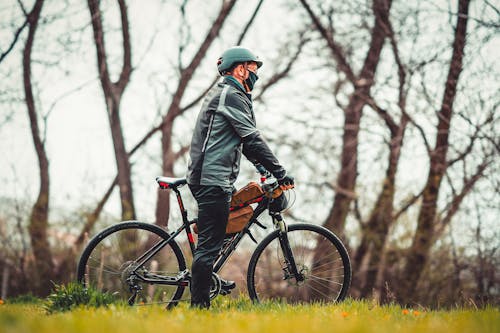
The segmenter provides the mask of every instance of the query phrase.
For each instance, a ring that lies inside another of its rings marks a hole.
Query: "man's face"
[[[248,62],[247,64],[247,68],[248,70],[253,72],[253,73],[257,74],[258,68],[258,66],[256,62]],[[247,74],[248,76],[248,73]]]
[[[231,75],[236,78],[244,87],[247,92],[250,93],[253,87],[249,87],[247,82],[246,81],[249,77],[251,72],[252,72],[257,75],[258,67],[257,63],[252,61],[237,65]]]
[[[258,70],[258,66],[256,62],[248,62],[245,64],[241,64],[236,67],[235,70],[234,74],[236,74],[237,78],[238,78],[243,81],[247,79],[249,76],[249,71],[251,71],[256,74]]]

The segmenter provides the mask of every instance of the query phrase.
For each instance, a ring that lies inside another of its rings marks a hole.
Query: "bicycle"
[[[223,288],[218,273],[247,234],[256,244],[257,242],[249,229],[254,225],[266,229],[257,219],[265,210],[269,211],[275,229],[258,244],[250,259],[247,272],[247,287],[250,298],[254,301],[278,300],[285,303],[340,302],[345,298],[351,281],[351,269],[349,256],[345,247],[337,236],[326,228],[311,224],[301,223],[286,225],[280,210],[270,209],[280,189],[276,179],[261,173],[261,186],[263,194],[251,202],[240,206],[257,205],[251,218],[242,230],[234,234],[226,235],[223,247],[214,265],[210,295],[212,299],[221,294],[228,294]],[[186,232],[189,247],[192,255],[196,248],[192,227],[197,219],[188,220],[188,213],[184,206],[179,188],[186,184],[186,179],[180,178],[157,177],[156,181],[161,189],[169,189],[175,192],[182,219],[182,225],[176,230],[170,233],[157,225],[134,221],[121,222],[102,231],[92,238],[82,253],[78,266],[77,277],[80,283],[114,295],[117,299],[125,301],[130,305],[142,305],[156,303],[165,303],[169,309],[178,304],[190,282],[190,273],[186,265],[186,258],[176,239],[182,232]]]

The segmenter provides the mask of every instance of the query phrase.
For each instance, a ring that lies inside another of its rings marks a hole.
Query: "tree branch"
[[[421,136],[429,156],[432,154],[432,149],[428,141],[424,130],[411,116],[407,114],[407,116],[410,122],[419,132]]]
[[[26,18],[22,25],[18,28],[14,34],[14,37],[10,44],[7,48],[5,52],[3,52],[0,56],[0,63],[2,62],[13,49],[18,40],[19,37],[21,33],[26,27],[28,24],[28,17],[26,14]]]
[[[247,33],[250,27],[253,23],[258,13],[263,2],[263,0],[260,0],[255,9],[252,15],[242,31],[236,43],[236,45],[240,45]]]
[[[217,82],[219,80],[220,76],[217,74],[211,82],[204,91],[191,102],[186,105],[186,106],[181,108],[180,112],[182,113],[188,110],[196,105],[200,101],[201,101],[210,90]],[[255,9],[249,20],[240,34],[235,45],[240,45],[257,15],[264,0],[260,0]]]
[[[174,156],[174,160],[176,160],[178,159],[189,151],[190,147],[190,144],[183,146],[176,152],[175,152]]]
[[[196,69],[206,54],[207,50],[219,33],[225,20],[228,16],[234,6],[236,0],[227,0],[229,1],[224,1],[217,17],[211,27],[204,40],[193,57],[189,65],[181,72],[181,76],[175,93],[173,97],[169,108],[165,117],[167,122],[171,121],[181,113],[180,103],[186,88]]]
[[[415,204],[418,199],[422,196],[423,192],[423,189],[421,192],[416,195],[414,195],[408,200],[404,203],[403,207],[401,207],[399,211],[396,212],[393,216],[393,221],[397,220],[400,216],[404,213],[414,204]]]
[[[485,160],[477,167],[475,172],[470,178],[465,180],[462,190],[454,195],[449,205],[449,207],[444,218],[442,218],[436,226],[436,238],[440,238],[439,237],[450,222],[453,217],[459,209],[460,205],[465,197],[472,189],[478,180],[481,179],[486,169],[493,161],[485,157]]]
[[[109,187],[104,195],[98,203],[96,207],[92,212],[93,213],[86,214],[86,222],[79,235],[76,239],[73,245],[78,248],[82,245],[86,238],[88,234],[93,227],[97,221],[99,216],[103,209],[105,204],[111,195],[115,186],[118,184],[118,175],[116,175],[113,181]]]
[[[367,223],[366,222],[362,217],[361,210],[360,212],[359,205],[359,198],[356,198],[354,201],[354,209],[353,211],[355,216],[359,223],[362,228],[366,226]]]
[[[270,77],[268,81],[263,84],[260,90],[258,95],[254,99],[254,101],[258,101],[262,99],[263,94],[271,87],[284,78],[287,77],[292,68],[294,64],[297,60],[302,51],[304,46],[306,45],[309,40],[304,37],[305,32],[300,32],[299,44],[295,52],[289,59],[286,65],[282,70],[275,73]]]
[[[393,28],[389,16],[385,24],[386,29],[386,33],[389,38],[394,57],[396,63],[398,68],[399,88],[398,103],[400,108],[403,113],[405,113],[406,99],[406,92],[404,88],[406,81],[406,69],[401,60],[398,45],[395,36]]]
[[[96,47],[98,67],[98,72],[100,80],[104,90],[108,91],[112,91],[112,84],[109,76],[108,67],[106,60],[106,53],[104,43],[103,29],[102,22],[101,13],[98,0],[88,0],[88,4],[89,10],[91,14],[91,21],[93,28],[94,40]]]
[[[342,46],[337,43],[334,39],[334,37],[331,32],[324,27],[317,16],[314,13],[308,3],[304,0],[300,0],[304,8],[307,12],[314,24],[316,28],[325,40],[332,54],[338,65],[340,70],[345,74],[349,81],[355,85],[357,80],[356,77],[346,59]]]
[[[396,135],[398,130],[398,126],[390,114],[384,109],[378,106],[376,102],[374,100],[372,96],[361,96],[366,102],[366,104],[370,106],[385,122],[391,133],[391,137]]]
[[[132,69],[131,60],[131,45],[130,40],[129,25],[126,5],[125,0],[118,0],[119,7],[122,27],[123,59],[122,71],[118,80],[115,84],[121,94],[125,88],[129,81]]]

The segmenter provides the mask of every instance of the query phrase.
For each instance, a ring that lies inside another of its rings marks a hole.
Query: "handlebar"
[[[261,182],[261,187],[264,192],[270,193],[272,192],[279,187],[278,181],[274,177],[270,177]]]
[[[254,164],[254,165],[258,172],[261,176],[260,180],[261,182],[261,186],[264,192],[266,192],[266,196],[275,198],[279,196],[285,190],[293,188],[294,186],[284,188],[284,187],[280,186],[276,178],[266,169],[259,163]]]

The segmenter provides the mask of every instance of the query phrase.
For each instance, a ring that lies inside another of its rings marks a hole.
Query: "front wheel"
[[[318,303],[340,302],[345,298],[351,281],[351,271],[350,260],[345,247],[337,236],[330,231],[323,227],[309,224],[294,224],[289,226],[285,237],[278,229],[266,237],[257,247],[250,260],[247,276],[247,285],[250,298],[255,301],[276,300],[287,303]],[[284,251],[290,254],[284,255]]]
[[[186,284],[172,285],[161,283],[169,278],[174,279],[182,274],[186,269],[185,259],[177,243],[173,240],[166,244],[149,260],[139,267],[138,260],[156,244],[160,244],[169,237],[168,233],[155,225],[133,221],[129,221],[112,226],[99,233],[92,239],[84,250],[79,261],[77,275],[78,281],[88,287],[94,288],[101,292],[105,292],[114,296],[116,300],[126,302],[131,305],[140,305],[156,303],[165,303],[171,306],[176,305],[183,293]],[[152,283],[147,281],[159,281]]]

